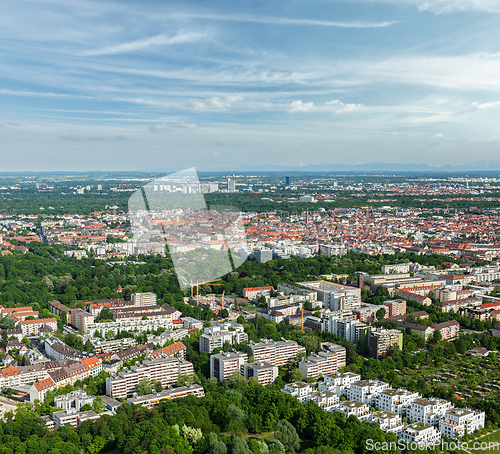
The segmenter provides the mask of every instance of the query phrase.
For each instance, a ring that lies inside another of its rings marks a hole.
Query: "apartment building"
[[[347,399],[363,403],[374,406],[377,402],[378,398],[381,393],[389,388],[389,384],[388,383],[376,380],[361,380],[356,382],[352,383],[346,392]]]
[[[298,399],[300,403],[305,403],[309,400],[309,396],[313,391],[313,390],[310,384],[303,382],[294,382],[296,383],[285,384],[284,388],[281,389],[281,391],[294,397]]]
[[[333,243],[331,244],[326,244],[320,245],[320,254],[322,255],[333,256],[331,255],[338,256],[342,256],[347,254],[348,250],[346,246],[342,243]]]
[[[332,313],[326,312],[323,321],[322,331],[329,332],[339,337],[347,339],[350,342],[354,344],[357,340],[367,339],[370,328],[364,323],[359,321],[356,315],[351,311],[337,311]]]
[[[378,424],[381,430],[387,433],[392,432],[398,436],[403,430],[404,426],[401,416],[387,411],[376,411],[371,414],[367,421],[371,423]]]
[[[189,386],[174,388],[141,396],[134,394],[133,397],[127,398],[127,403],[133,405],[141,405],[148,408],[158,405],[163,400],[173,400],[179,398],[183,398],[189,395],[193,395],[197,397],[204,397],[204,387],[194,384]]]
[[[337,345],[330,350],[321,351],[317,354],[313,353],[308,357],[301,360],[299,364],[299,368],[304,374],[304,378],[315,378],[320,376],[337,372],[340,368],[345,366],[346,350],[342,347]]]
[[[76,390],[64,395],[56,396],[54,400],[54,406],[62,409],[63,410],[68,410],[73,408],[80,412],[80,408],[87,404],[92,405],[94,399],[83,390]]]
[[[0,319],[7,317],[13,314],[19,314],[29,312],[33,312],[33,310],[32,306],[23,307],[11,308],[5,308],[2,306],[0,306]]]
[[[88,325],[94,322],[94,316],[88,312],[83,310],[79,308],[71,309],[71,324],[76,328],[81,331],[85,333]]]
[[[55,301],[49,301],[48,304],[48,310],[54,314],[59,316],[64,322],[64,317],[66,320],[66,324],[70,324],[71,322],[71,309],[64,305],[58,301],[54,300]]]
[[[314,291],[317,293],[317,299],[323,303],[323,308],[333,311],[347,310],[350,311],[361,306],[361,289],[359,288],[347,286],[323,280],[319,281],[299,282],[298,284]]]
[[[177,342],[173,344],[154,351],[151,351],[148,355],[148,359],[154,358],[174,356],[176,357],[185,358],[185,354],[187,349],[185,345],[181,342]]]
[[[42,319],[28,320],[23,320],[19,321],[16,325],[21,329],[24,337],[39,336],[41,332],[46,330],[55,331],[57,330],[57,320],[54,318],[46,318]]]
[[[150,320],[156,319],[159,320],[163,320],[165,323],[170,324],[175,320],[182,315],[181,312],[167,305],[161,306],[153,305],[151,306],[129,307],[114,309],[112,309],[114,321],[122,321],[141,320],[145,317]]]
[[[381,269],[383,274],[405,273],[409,273],[410,271],[411,263],[407,263],[403,264],[382,265]]]
[[[318,385],[320,391],[328,391],[335,392],[339,396],[346,395],[347,391],[351,384],[360,380],[361,376],[357,374],[350,372],[345,373],[325,374],[323,378],[323,382]]]
[[[464,409],[453,408],[446,411],[443,418],[439,423],[439,429],[442,435],[451,439],[461,438],[466,434],[471,434],[480,429],[484,428],[485,424],[485,412],[469,409],[468,408]]]
[[[339,406],[337,411],[345,415],[346,419],[352,415],[357,417],[361,421],[367,420],[370,416],[370,411],[368,405],[360,402],[348,400],[346,401],[340,402]]]
[[[279,283],[277,287],[278,292],[283,292],[284,296],[289,296],[293,294],[303,297],[306,300],[312,302],[314,307],[317,300],[317,292],[313,290],[299,287],[291,284],[283,283]]]
[[[272,363],[261,361],[256,361],[258,362],[243,365],[243,374],[246,379],[253,377],[262,385],[266,385],[274,382],[278,375],[278,367]]]
[[[156,294],[149,292],[145,293],[135,293],[131,295],[131,301],[132,305],[137,306],[150,306],[157,305],[157,299]]]
[[[460,329],[460,324],[455,320],[452,320],[441,323],[431,325],[434,330],[437,330],[441,333],[442,339],[452,339],[459,335]]]
[[[436,446],[440,443],[441,439],[441,432],[431,425],[420,422],[416,422],[407,426],[407,427],[400,432],[399,438],[406,441],[410,443],[415,443],[421,446],[425,447],[429,447]]]
[[[376,314],[379,309],[384,309],[387,313],[387,307],[368,304],[363,304],[361,307],[353,309],[352,311],[356,316],[359,321],[366,323],[370,325],[378,320]]]
[[[239,352],[228,353],[214,354],[210,356],[210,377],[214,377],[221,381],[226,380],[236,371],[242,375],[244,375],[244,366],[249,356],[245,353]]]
[[[387,312],[386,317],[400,316],[406,314],[406,301],[401,299],[398,299],[394,300],[386,301],[382,304],[386,307]]]
[[[200,352],[204,352],[211,353],[215,348],[222,347],[226,341],[232,344],[237,344],[245,342],[248,340],[248,336],[244,331],[243,325],[233,322],[227,322],[204,329],[204,334],[201,335],[199,339],[199,348]]]
[[[116,399],[131,397],[136,387],[142,379],[155,380],[159,380],[163,387],[174,384],[181,375],[193,375],[193,364],[187,361],[179,358],[160,358],[152,360],[146,360],[141,364],[138,363],[130,369],[126,368],[121,372],[106,379],[106,394]]]
[[[388,412],[403,416],[405,416],[413,401],[421,398],[420,394],[416,392],[412,392],[405,389],[386,389],[379,394],[375,407],[379,410]]]
[[[325,411],[332,411],[338,406],[340,401],[338,396],[336,394],[329,391],[314,391],[308,395],[308,400],[315,402],[317,405]]]
[[[243,297],[251,301],[255,300],[263,294],[268,293],[273,290],[274,290],[274,286],[265,286],[261,287],[257,287],[245,288],[243,290]]]
[[[54,422],[56,427],[58,428],[65,425],[69,425],[75,427],[81,425],[84,421],[88,420],[99,419],[103,414],[98,414],[91,410],[79,412],[74,409],[69,409],[52,413],[52,419]],[[107,413],[110,414],[110,412]]]
[[[88,323],[86,333],[94,338],[97,332],[105,339],[107,338],[110,331],[114,337],[115,336],[122,331],[134,331],[138,333],[148,331],[155,331],[160,328],[164,328],[170,331],[173,327],[172,323],[168,322],[163,319],[153,319],[149,320],[129,320],[112,322],[98,323]]]
[[[46,393],[50,389],[56,389],[64,386],[68,384],[74,385],[76,381],[85,379],[89,377],[91,373],[91,368],[83,361],[76,362],[70,360],[68,364],[61,368],[54,370],[48,372],[48,377],[33,383],[30,389],[30,402],[34,402],[37,398],[40,402],[44,402]],[[94,361],[92,361],[93,367],[98,369],[97,361],[102,366],[101,360],[94,356]]]
[[[91,353],[82,352],[74,349],[61,341],[61,340],[53,336],[51,336],[44,340],[44,348],[45,352],[48,356],[54,360],[62,360],[67,359],[71,360],[76,361],[82,360],[83,358],[93,356]]]
[[[82,361],[87,367],[88,369],[89,376],[97,376],[102,370],[102,360],[96,356],[94,356],[87,358],[83,358]]]
[[[378,328],[376,329],[372,329],[369,334],[368,345],[370,356],[377,359],[386,357],[390,351],[397,348],[401,351],[403,346],[403,336],[402,332],[396,329],[388,329]]]
[[[247,348],[248,355],[254,357],[256,361],[265,361],[278,366],[283,366],[296,358],[299,351],[305,352],[305,349],[296,342],[291,340],[274,341],[274,340],[263,339],[258,343],[251,341]]]
[[[443,418],[445,413],[452,408],[451,402],[440,399],[429,399],[421,398],[413,401],[407,411],[407,420],[437,426],[442,418]]]

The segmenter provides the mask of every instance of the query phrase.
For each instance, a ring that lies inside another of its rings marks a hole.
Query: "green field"
[[[475,443],[489,443],[493,444],[494,442],[499,444],[496,446],[491,446],[491,448],[481,449],[471,449],[470,452],[475,454],[498,453],[500,452],[500,430],[495,432],[478,438],[470,441],[469,444],[470,447],[473,448]]]

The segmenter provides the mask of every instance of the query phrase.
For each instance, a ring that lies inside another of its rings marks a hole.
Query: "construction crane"
[[[209,284],[212,286],[218,286],[225,285],[222,283],[214,283],[214,282],[220,281],[220,279],[216,279],[214,280],[202,282],[196,282],[196,284],[194,284],[192,280],[191,283],[191,298],[193,298],[193,287],[196,287],[196,298],[197,306],[199,306],[199,286],[201,285],[205,285]]]

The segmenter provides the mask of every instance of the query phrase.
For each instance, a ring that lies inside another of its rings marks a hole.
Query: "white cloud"
[[[0,94],[10,95],[17,96],[34,97],[49,98],[69,98],[90,99],[94,99],[94,97],[68,94],[57,93],[49,92],[43,92],[21,91],[17,91],[5,89],[0,89]]]
[[[203,101],[192,101],[190,104],[192,108],[196,110],[219,109],[223,109],[231,106],[232,103],[239,101],[243,99],[241,96],[233,95],[229,95],[222,98],[216,96],[207,98]]]
[[[436,138],[443,138],[444,136],[444,134],[442,133],[437,133],[433,136]]]
[[[500,5],[498,0],[379,0],[385,3],[393,3],[398,5],[407,4],[416,6],[420,12],[427,11],[438,14],[469,11],[474,10],[488,12],[500,12]]]
[[[183,123],[173,124],[167,124],[163,124],[153,125],[149,127],[149,131],[152,132],[169,132],[173,131],[177,129],[193,129],[197,128],[197,124],[187,124]]]
[[[478,108],[479,109],[487,109],[491,108],[498,107],[500,106],[500,101],[495,101],[497,102],[493,102],[483,103],[481,104],[477,102],[473,102],[472,104],[473,106]]]
[[[178,44],[190,43],[205,39],[209,36],[205,33],[180,31],[180,32],[173,36],[159,35],[148,38],[141,39],[133,41],[105,47],[98,49],[85,51],[80,55],[85,56],[93,56],[114,54],[118,53],[135,51],[145,49],[150,47],[165,46]]]
[[[192,13],[187,16],[193,18],[201,18],[213,20],[256,23],[278,25],[321,26],[347,28],[379,28],[386,27],[399,22],[395,21],[369,22],[344,22],[336,21],[318,20],[303,18],[298,19],[292,18],[275,17],[231,14],[202,14]]]
[[[119,141],[124,141],[135,140],[135,138],[130,136],[124,135],[123,134],[112,136],[85,136],[74,134],[69,135],[65,135],[60,137],[60,139],[65,141],[82,142],[105,142],[118,140]]]
[[[364,106],[361,104],[355,104],[351,103],[345,104],[339,100],[333,100],[325,103],[327,104],[325,105],[331,106],[335,106],[335,109],[336,113],[346,112],[350,112],[362,107]]]
[[[296,100],[291,103],[289,110],[290,113],[299,112],[307,112],[311,110],[313,108],[314,104],[313,102],[304,103],[303,104],[301,100]]]

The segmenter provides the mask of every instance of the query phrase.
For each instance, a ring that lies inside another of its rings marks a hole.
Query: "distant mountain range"
[[[210,167],[200,166],[196,168],[198,172],[207,173],[237,172],[246,173],[253,172],[264,173],[268,172],[285,173],[330,173],[372,172],[377,173],[381,172],[410,173],[453,173],[500,172],[500,161],[483,161],[475,161],[462,165],[453,165],[435,166],[427,164],[413,164],[374,162],[351,164],[335,164],[327,163],[301,166],[269,165],[264,164],[252,166],[245,165],[239,166],[228,166]],[[148,174],[165,174],[179,171],[184,169],[179,167],[173,168],[163,168],[140,169],[136,171],[115,171],[111,170],[95,171],[76,171],[72,170],[62,171],[43,171],[39,172],[31,171],[6,171],[0,172],[2,176],[39,175],[72,175],[76,176],[93,175],[115,175]]]
[[[329,173],[334,172],[455,172],[500,171],[500,161],[476,161],[463,165],[456,165],[434,166],[427,164],[409,164],[395,163],[373,162],[353,164],[333,164],[325,163],[316,165],[294,166],[265,165],[249,166],[246,165],[235,167],[226,166],[213,168],[199,168],[200,171],[237,171],[244,172],[261,171],[280,172],[285,171],[302,173],[307,172],[325,172]]]

